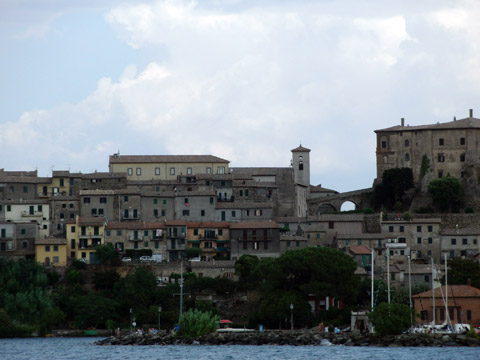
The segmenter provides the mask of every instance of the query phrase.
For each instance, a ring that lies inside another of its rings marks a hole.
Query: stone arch
[[[348,199],[344,201],[343,201],[340,207],[340,211],[349,211],[358,209],[358,204],[354,201],[350,200],[352,199]],[[353,209],[352,207],[353,204]]]
[[[324,204],[320,204],[317,209],[317,213],[318,215],[325,214],[335,212],[338,210],[332,205],[327,203],[322,203]]]

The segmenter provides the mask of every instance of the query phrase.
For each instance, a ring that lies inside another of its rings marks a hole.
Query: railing
[[[142,236],[144,235],[139,235],[141,234],[135,236],[135,235],[130,234],[128,238],[129,238],[129,241],[142,241],[144,237]]]
[[[33,214],[28,211],[22,211],[21,214],[22,217],[42,217],[43,215],[43,211],[37,211],[33,213]]]

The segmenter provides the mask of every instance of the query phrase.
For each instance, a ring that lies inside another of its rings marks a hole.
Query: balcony
[[[217,202],[232,202],[234,201],[234,197],[233,195],[229,196],[219,196],[218,194],[217,198]]]
[[[21,214],[22,217],[43,217],[43,211],[37,211],[33,213],[32,213],[28,211],[22,211]]]
[[[82,233],[80,234],[79,235],[79,239],[87,239],[103,237],[103,234],[98,233],[96,234],[92,234]]]
[[[144,236],[140,234],[136,235],[131,234],[128,236],[128,240],[131,241],[142,241],[144,238]]]

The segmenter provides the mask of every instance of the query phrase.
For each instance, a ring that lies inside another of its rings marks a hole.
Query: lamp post
[[[130,333],[132,333],[132,325],[133,321],[132,320],[133,308],[130,308],[129,313],[130,311]]]
[[[160,320],[161,322],[160,317],[160,316],[162,309],[161,305],[159,306],[158,307],[158,329],[160,332],[160,323],[161,325]]]
[[[293,332],[294,325],[293,320],[293,311],[294,307],[293,303],[290,304],[291,318],[290,320],[291,324],[291,332]]]

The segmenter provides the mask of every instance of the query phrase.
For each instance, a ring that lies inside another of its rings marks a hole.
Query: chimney
[[[472,118],[473,116],[473,109],[470,109],[469,112],[469,117]]]
[[[401,118],[401,125],[403,128],[404,124],[404,118]]]

